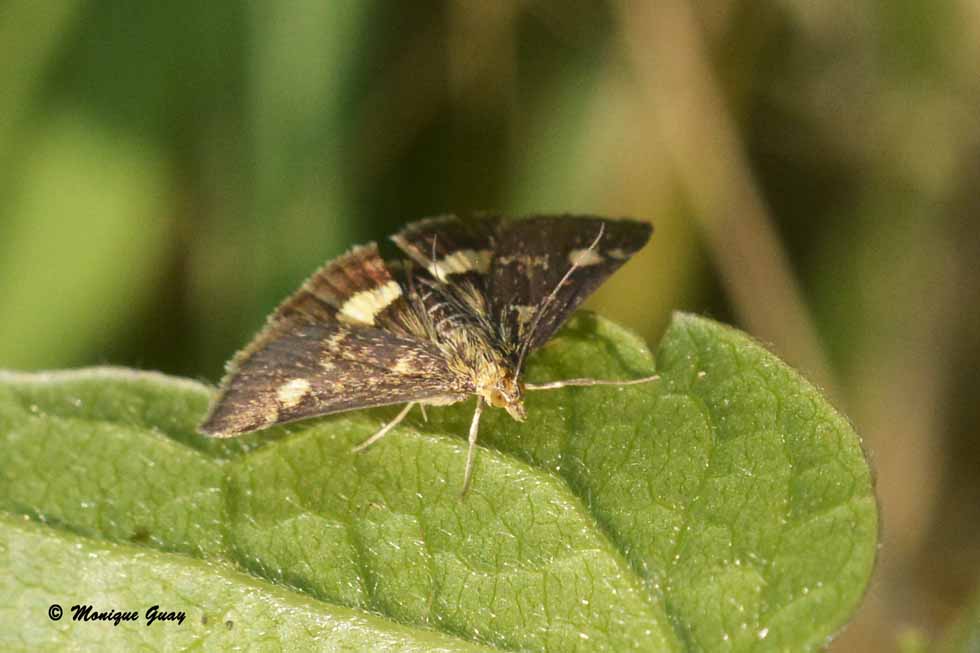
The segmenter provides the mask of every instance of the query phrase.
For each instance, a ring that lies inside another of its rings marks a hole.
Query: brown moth
[[[622,385],[652,381],[656,376],[625,381],[570,379],[535,385],[521,382],[521,372],[528,354],[548,341],[588,295],[647,243],[653,229],[648,223],[583,216],[537,216],[516,220],[487,215],[465,219],[450,215],[426,219],[409,224],[391,238],[407,259],[382,261],[375,243],[357,247],[324,265],[274,311],[264,329],[231,361],[201,431],[212,436],[229,437],[287,422],[361,408],[406,403],[400,413],[355,449],[359,451],[383,438],[416,405],[448,405],[476,394],[477,402],[469,433],[463,492],[469,487],[481,414],[485,404],[504,409],[517,421],[525,420],[524,392],[576,385]]]

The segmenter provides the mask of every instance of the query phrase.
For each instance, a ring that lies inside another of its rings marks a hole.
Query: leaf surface
[[[660,344],[656,367],[661,380],[639,386],[573,388],[528,394],[528,422],[517,425],[502,411],[486,412],[472,491],[460,500],[466,431],[473,403],[429,411],[429,422],[416,418],[361,455],[349,451],[398,409],[349,413],[229,441],[207,440],[193,432],[207,405],[209,389],[192,382],[118,369],[0,377],[0,486],[6,583],[3,631],[23,638],[17,646],[55,646],[73,636],[134,646],[163,631],[177,647],[228,636],[213,625],[233,612],[238,636],[262,636],[272,648],[309,644],[354,650],[700,651],[817,650],[849,619],[864,591],[876,555],[877,513],[871,477],[857,435],[814,389],[746,335],[704,319],[678,313]],[[572,377],[627,378],[652,373],[654,360],[639,339],[606,321],[583,313],[532,359],[527,379],[536,382]],[[46,606],[72,600],[121,609],[146,609],[148,601],[188,612],[188,622],[141,627],[47,621]],[[42,586],[32,581],[41,566],[47,569]]]

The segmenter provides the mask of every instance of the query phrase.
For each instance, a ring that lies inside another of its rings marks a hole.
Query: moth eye
[[[503,407],[507,405],[506,399],[500,391],[495,389],[496,390],[492,390],[489,399],[490,403],[495,407]]]

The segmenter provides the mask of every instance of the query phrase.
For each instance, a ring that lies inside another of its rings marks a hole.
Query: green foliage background
[[[930,3],[913,0],[660,2],[205,2],[132,3],[121,0],[6,1],[0,14],[0,302],[0,367],[27,370],[111,363],[216,381],[224,360],[257,329],[268,310],[320,263],[358,242],[382,238],[404,222],[433,213],[474,209],[590,212],[650,218],[658,228],[651,245],[594,297],[591,307],[657,342],[675,307],[706,313],[743,327],[819,383],[853,420],[873,455],[885,525],[876,582],[856,622],[831,650],[893,650],[896,631],[911,626],[930,638],[954,620],[980,573],[980,444],[975,375],[980,359],[978,199],[980,12],[973,0]]]

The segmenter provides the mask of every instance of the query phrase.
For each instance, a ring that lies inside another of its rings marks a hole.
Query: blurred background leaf
[[[941,653],[977,653],[980,649],[980,591],[978,591],[960,616],[949,629],[947,633],[937,645],[936,650]]]
[[[894,651],[898,633],[912,629],[933,641],[956,616],[980,567],[980,411],[975,382],[980,360],[980,200],[975,190],[980,180],[980,5],[973,0],[828,0],[593,2],[427,0],[421,3],[207,2],[132,3],[121,0],[6,1],[0,16],[0,367],[33,369],[114,363],[216,381],[224,361],[260,326],[266,313],[320,263],[360,241],[380,239],[408,220],[439,212],[478,209],[591,212],[649,218],[657,225],[653,243],[590,301],[590,307],[658,342],[672,308],[704,312],[747,329],[820,384],[853,419],[875,461],[885,529],[876,580],[856,621],[832,646],[833,651]]]

